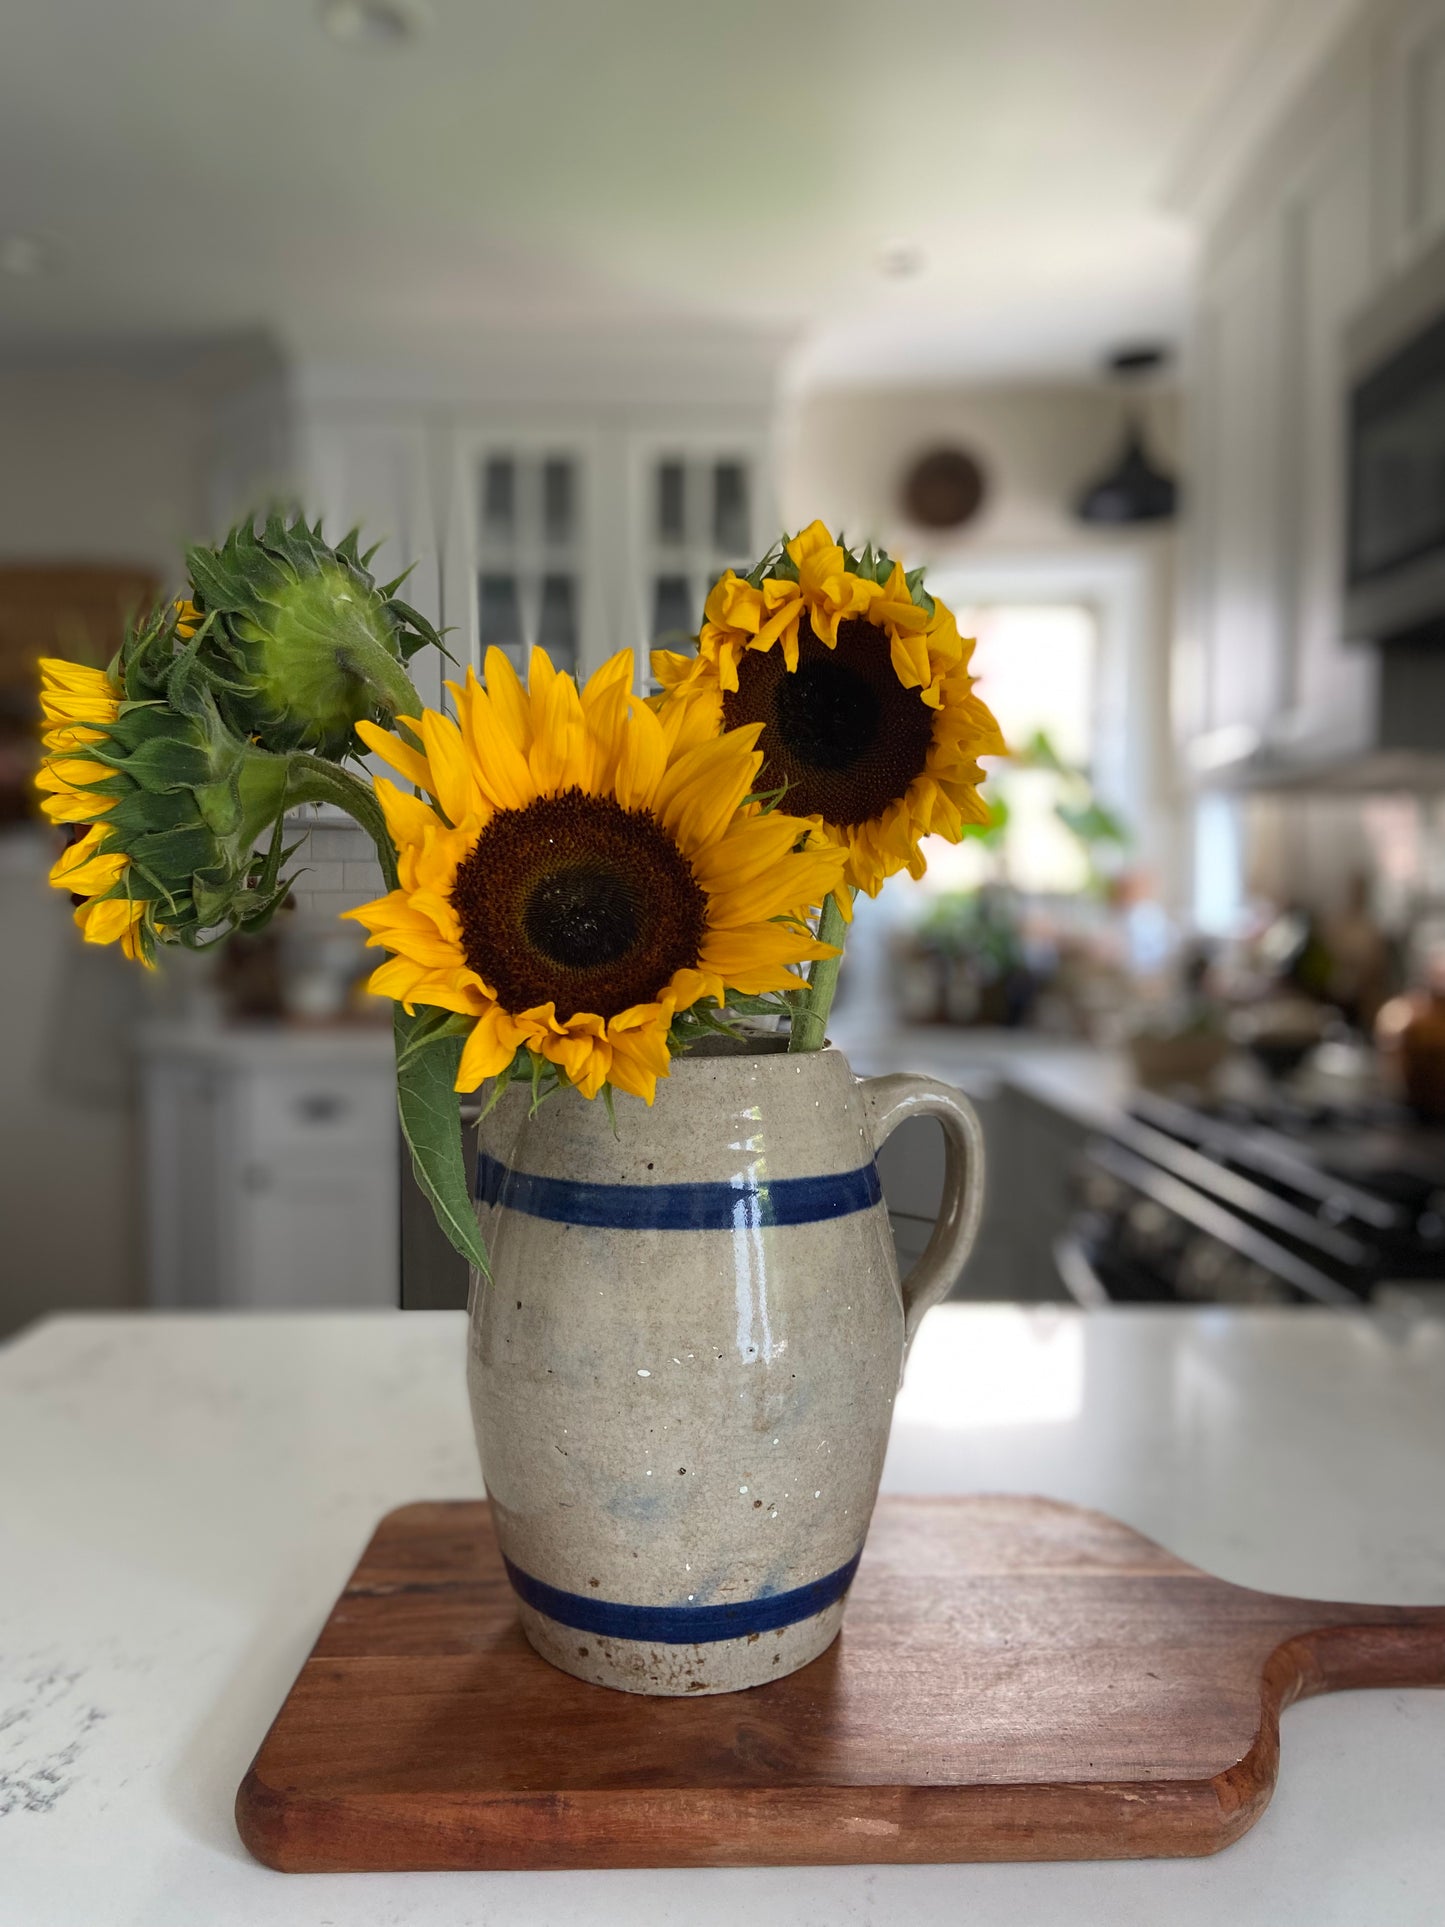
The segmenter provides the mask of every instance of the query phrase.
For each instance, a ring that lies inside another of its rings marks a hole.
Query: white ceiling
[[[308,351],[404,350],[484,332],[589,325],[605,333],[679,321],[797,333],[802,369],[815,380],[960,378],[1081,371],[1120,336],[1174,335],[1183,317],[1191,250],[1188,223],[1164,207],[1166,185],[1276,26],[1284,0],[533,0],[429,0],[430,30],[395,52],[336,45],[308,0],[7,0],[0,63],[0,233],[38,234],[54,247],[55,272],[33,279],[0,274],[0,340],[195,334],[265,326]],[[880,272],[880,254],[901,240],[922,250],[923,271],[901,282]]]

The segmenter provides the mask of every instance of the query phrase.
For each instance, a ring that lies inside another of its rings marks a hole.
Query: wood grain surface
[[[285,1871],[562,1868],[1089,1858],[1208,1854],[1231,1843],[1259,1817],[1276,1782],[1280,1709],[1304,1695],[1356,1686],[1445,1685],[1445,1609],[1326,1604],[1251,1592],[1204,1575],[1112,1519],[1039,1498],[978,1497],[881,1500],[837,1643],[798,1674],[742,1693],[689,1700],[642,1698],[586,1684],[549,1667],[524,1644],[484,1503],[416,1504],[384,1518],[239,1789],[236,1814],[243,1841],[266,1864]]]

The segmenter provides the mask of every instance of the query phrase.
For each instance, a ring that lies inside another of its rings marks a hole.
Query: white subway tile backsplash
[[[312,830],[303,847],[306,860],[324,861],[329,860],[344,861],[355,856],[359,847],[368,847],[365,833],[357,829],[319,828]]]
[[[345,911],[355,907],[358,900],[355,893],[339,890],[327,890],[309,893],[304,897],[298,892],[298,910],[311,921],[325,920],[338,917]]]

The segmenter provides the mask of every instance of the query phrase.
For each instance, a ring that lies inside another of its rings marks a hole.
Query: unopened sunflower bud
[[[289,525],[272,515],[259,535],[249,521],[235,529],[219,549],[193,548],[186,557],[193,593],[180,634],[196,619],[200,656],[221,711],[235,727],[272,751],[308,749],[334,759],[361,753],[354,727],[362,719],[391,724],[399,714],[418,713],[421,705],[403,665],[424,644],[442,645],[440,636],[424,618],[394,596],[400,581],[378,586],[358,551],[355,530],[334,549],[300,517]]]

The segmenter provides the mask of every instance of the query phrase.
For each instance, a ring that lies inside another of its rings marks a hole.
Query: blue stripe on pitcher
[[[580,1595],[547,1585],[505,1560],[507,1574],[518,1597],[541,1614],[561,1624],[602,1637],[670,1644],[706,1644],[780,1629],[816,1615],[840,1600],[850,1586],[862,1552],[831,1573],[800,1587],[747,1600],[704,1605],[636,1606]]]
[[[727,1230],[802,1224],[842,1217],[877,1205],[882,1195],[877,1166],[872,1161],[850,1172],[778,1179],[749,1176],[730,1182],[697,1182],[626,1185],[546,1177],[506,1167],[484,1151],[478,1153],[473,1194],[480,1201],[551,1221],[592,1227],[634,1230]]]

